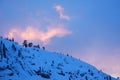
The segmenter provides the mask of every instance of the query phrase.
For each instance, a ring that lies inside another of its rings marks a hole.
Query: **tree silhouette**
[[[45,47],[41,47],[43,48],[44,51],[45,49]]]
[[[27,41],[28,40],[24,40],[23,42],[23,46],[27,47],[28,46]]]
[[[14,42],[14,38],[10,39]]]
[[[31,47],[33,46],[33,43],[29,43],[28,46]]]
[[[7,56],[6,55],[6,51],[7,49],[3,43],[3,57],[6,58]]]

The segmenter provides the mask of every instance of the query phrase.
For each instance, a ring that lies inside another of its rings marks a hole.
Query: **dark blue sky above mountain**
[[[16,41],[18,41],[21,43],[22,40],[26,39],[35,43],[38,43],[42,45],[45,45],[47,49],[51,51],[55,51],[65,53],[81,59],[88,62],[109,73],[113,75],[114,76],[120,76],[119,60],[120,54],[120,4],[119,6],[120,2],[119,0],[100,0],[94,1],[96,0],[88,1],[79,0],[73,1],[75,0],[64,1],[58,0],[60,1],[52,0],[51,1],[45,0],[22,0],[18,1],[14,0],[0,0],[0,35],[6,37],[14,37]]]

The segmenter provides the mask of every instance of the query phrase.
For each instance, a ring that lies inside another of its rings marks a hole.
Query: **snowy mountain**
[[[70,56],[58,53],[52,52],[47,51],[40,48],[31,46],[32,47],[25,47],[21,45],[20,45],[12,40],[11,40],[0,38],[0,80],[118,80],[106,74],[101,71],[96,69],[95,67],[80,60],[74,58]]]

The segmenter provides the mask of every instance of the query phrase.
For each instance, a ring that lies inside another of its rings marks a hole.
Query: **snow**
[[[67,56],[63,54],[52,52],[47,51],[40,48],[30,47],[24,47],[13,41],[8,40],[1,38],[0,39],[0,80],[117,80],[109,75],[97,69],[93,66],[80,60],[74,58],[69,56]],[[6,57],[4,55],[3,48],[3,44],[4,44],[6,49],[5,51]],[[14,48],[13,49],[13,44],[16,47]]]

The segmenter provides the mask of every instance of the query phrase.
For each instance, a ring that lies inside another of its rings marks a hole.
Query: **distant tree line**
[[[23,44],[24,47],[32,47],[39,48],[40,49],[40,45],[39,44],[37,45],[33,45],[33,43],[31,41],[29,44],[27,40],[24,40],[22,44]],[[4,38],[7,40],[14,42],[14,38],[8,39],[10,38]],[[42,48],[41,46],[41,49],[45,50],[45,49],[44,45]],[[1,35],[0,38],[3,38]],[[17,43],[17,42],[16,41],[16,43]]]
[[[23,46],[26,47],[31,47],[40,48],[40,47],[39,43],[38,45],[33,45],[33,43],[32,42],[28,43],[27,40],[24,40],[23,42]],[[45,50],[45,47],[43,45],[42,49]]]

